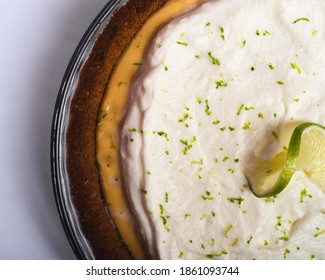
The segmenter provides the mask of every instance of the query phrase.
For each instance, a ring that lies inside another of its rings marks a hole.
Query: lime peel
[[[250,188],[254,195],[258,197],[268,197],[277,195],[284,190],[289,183],[293,175],[297,171],[302,171],[319,187],[325,192],[325,127],[314,123],[304,123],[297,126],[292,133],[287,152],[282,152],[267,160],[260,158],[250,164],[244,169],[244,173]]]

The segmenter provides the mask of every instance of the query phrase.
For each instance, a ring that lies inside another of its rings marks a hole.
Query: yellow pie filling
[[[99,113],[99,120],[97,134],[97,159],[100,169],[103,192],[111,215],[120,233],[121,237],[129,249],[132,255],[137,259],[141,259],[145,258],[145,254],[135,231],[125,199],[119,167],[119,158],[118,154],[119,144],[119,125],[123,118],[128,98],[130,84],[140,65],[141,65],[142,57],[147,45],[158,28],[169,21],[176,16],[192,6],[203,0],[171,0],[163,7],[148,19],[146,23],[135,37],[125,52],[115,70],[109,81],[108,87],[101,105]]]

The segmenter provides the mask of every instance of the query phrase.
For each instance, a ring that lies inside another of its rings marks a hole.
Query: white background
[[[52,188],[50,168],[50,137],[52,117],[56,99],[62,78],[69,61],[82,36],[95,17],[109,0],[0,0],[0,145],[0,259],[16,260],[21,259],[64,259],[76,259],[68,242],[62,227],[56,207]]]

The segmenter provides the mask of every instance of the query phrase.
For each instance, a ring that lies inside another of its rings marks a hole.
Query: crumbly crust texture
[[[100,182],[96,159],[96,132],[98,111],[108,83],[109,78],[124,50],[149,16],[169,0],[130,0],[115,13],[97,40],[81,72],[78,86],[71,102],[69,127],[67,133],[67,149],[68,153],[67,160],[68,171],[71,188],[71,196],[78,215],[81,228],[92,249],[96,259],[132,259],[131,255],[122,241],[117,230],[109,217],[101,191]]]

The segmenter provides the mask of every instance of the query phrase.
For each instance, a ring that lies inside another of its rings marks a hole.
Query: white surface
[[[61,81],[69,61],[80,39],[92,21],[109,0],[9,0],[0,0],[0,9],[1,13],[0,22],[1,29],[0,50],[0,129],[1,133],[0,144],[0,259],[76,259],[68,242],[62,227],[56,207],[52,188],[50,168],[50,134],[53,110]]]

